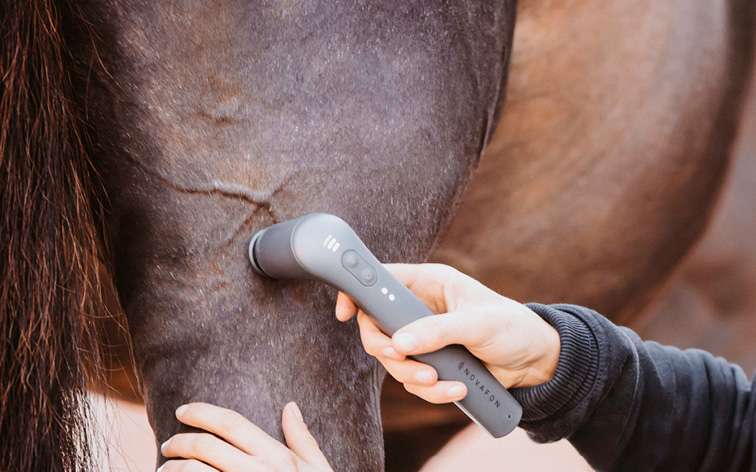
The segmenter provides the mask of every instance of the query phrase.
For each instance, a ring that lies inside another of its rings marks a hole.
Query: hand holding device
[[[249,247],[249,257],[255,270],[262,275],[274,278],[308,278],[323,281],[346,293],[376,320],[382,331],[390,335],[404,326],[423,317],[433,316],[433,312],[400,282],[387,271],[346,223],[334,215],[315,213],[274,225],[260,231],[252,237]],[[458,407],[495,437],[506,435],[516,427],[522,414],[521,407],[480,361],[462,346],[452,345],[436,351],[414,356],[417,360],[435,367],[440,379],[461,381],[467,386],[468,394],[456,403]]]
[[[378,359],[390,374],[410,392],[432,403],[450,403],[460,395],[453,389],[460,384],[452,381],[435,381],[434,377],[428,378],[429,366],[404,357],[434,351],[446,346],[456,344],[463,345],[477,358],[481,360],[498,381],[506,387],[529,387],[547,382],[553,378],[560,357],[560,339],[556,330],[528,307],[495,292],[476,280],[447,265],[434,263],[419,264],[384,264],[385,268],[408,288],[437,315],[418,319],[395,332],[392,339],[381,332],[371,317],[363,312],[357,316],[362,342],[366,351]],[[336,305],[336,318],[345,322],[358,314],[358,308],[345,293],[339,292]]]

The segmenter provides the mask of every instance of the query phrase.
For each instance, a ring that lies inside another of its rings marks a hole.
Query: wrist
[[[560,345],[557,365],[551,379],[544,383],[522,388],[516,388],[510,391],[524,408],[523,421],[528,422],[539,421],[561,410],[577,403],[593,388],[598,370],[598,342],[590,326],[567,305],[545,305],[532,303],[526,305],[557,331]]]
[[[526,367],[522,369],[521,374],[510,387],[514,388],[531,387],[546,383],[553,379],[558,366],[561,348],[559,333],[550,325],[544,322],[543,330],[537,337],[537,341],[534,340],[533,352],[537,354],[530,360],[526,363]]]
[[[561,345],[559,333],[550,325],[543,323],[547,325],[544,334],[544,338],[541,349],[541,355],[537,362],[533,364],[534,378],[534,382],[529,385],[537,385],[545,383],[553,379],[558,365],[561,349]]]

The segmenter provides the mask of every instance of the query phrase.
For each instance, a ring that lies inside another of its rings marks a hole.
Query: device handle
[[[464,412],[493,436],[498,438],[509,433],[518,425],[522,415],[522,408],[505,387],[501,385],[479,359],[472,355],[463,345],[452,345],[431,353],[417,355],[412,357],[435,368],[439,379],[463,382],[467,387],[468,393],[465,398],[455,403]],[[376,290],[372,290],[371,297],[357,297],[365,311],[371,314],[385,334],[391,335],[400,328],[420,318],[434,315],[432,311],[408,289],[379,264],[376,268],[378,275],[377,287],[384,288],[387,293],[382,296],[375,296]]]

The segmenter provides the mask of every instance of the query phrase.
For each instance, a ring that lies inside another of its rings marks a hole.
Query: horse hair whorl
[[[83,122],[74,105],[76,96],[71,73],[73,63],[64,38],[65,26],[78,14],[69,2],[50,0],[5,0],[0,8],[0,181],[0,344],[0,471],[72,471],[92,468],[92,450],[87,440],[88,406],[85,395],[88,382],[100,376],[100,350],[96,317],[104,315],[97,268],[102,246],[98,230],[99,207],[93,191],[96,181],[88,156]]]

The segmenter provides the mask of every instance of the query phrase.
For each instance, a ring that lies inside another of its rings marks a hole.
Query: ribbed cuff
[[[579,402],[591,391],[597,376],[599,354],[597,340],[587,324],[567,311],[560,310],[548,305],[530,303],[526,305],[556,329],[560,337],[560,355],[554,377],[549,381],[538,386],[511,389],[512,395],[519,401],[523,408],[522,423],[532,423],[547,419],[553,415],[571,408]]]

